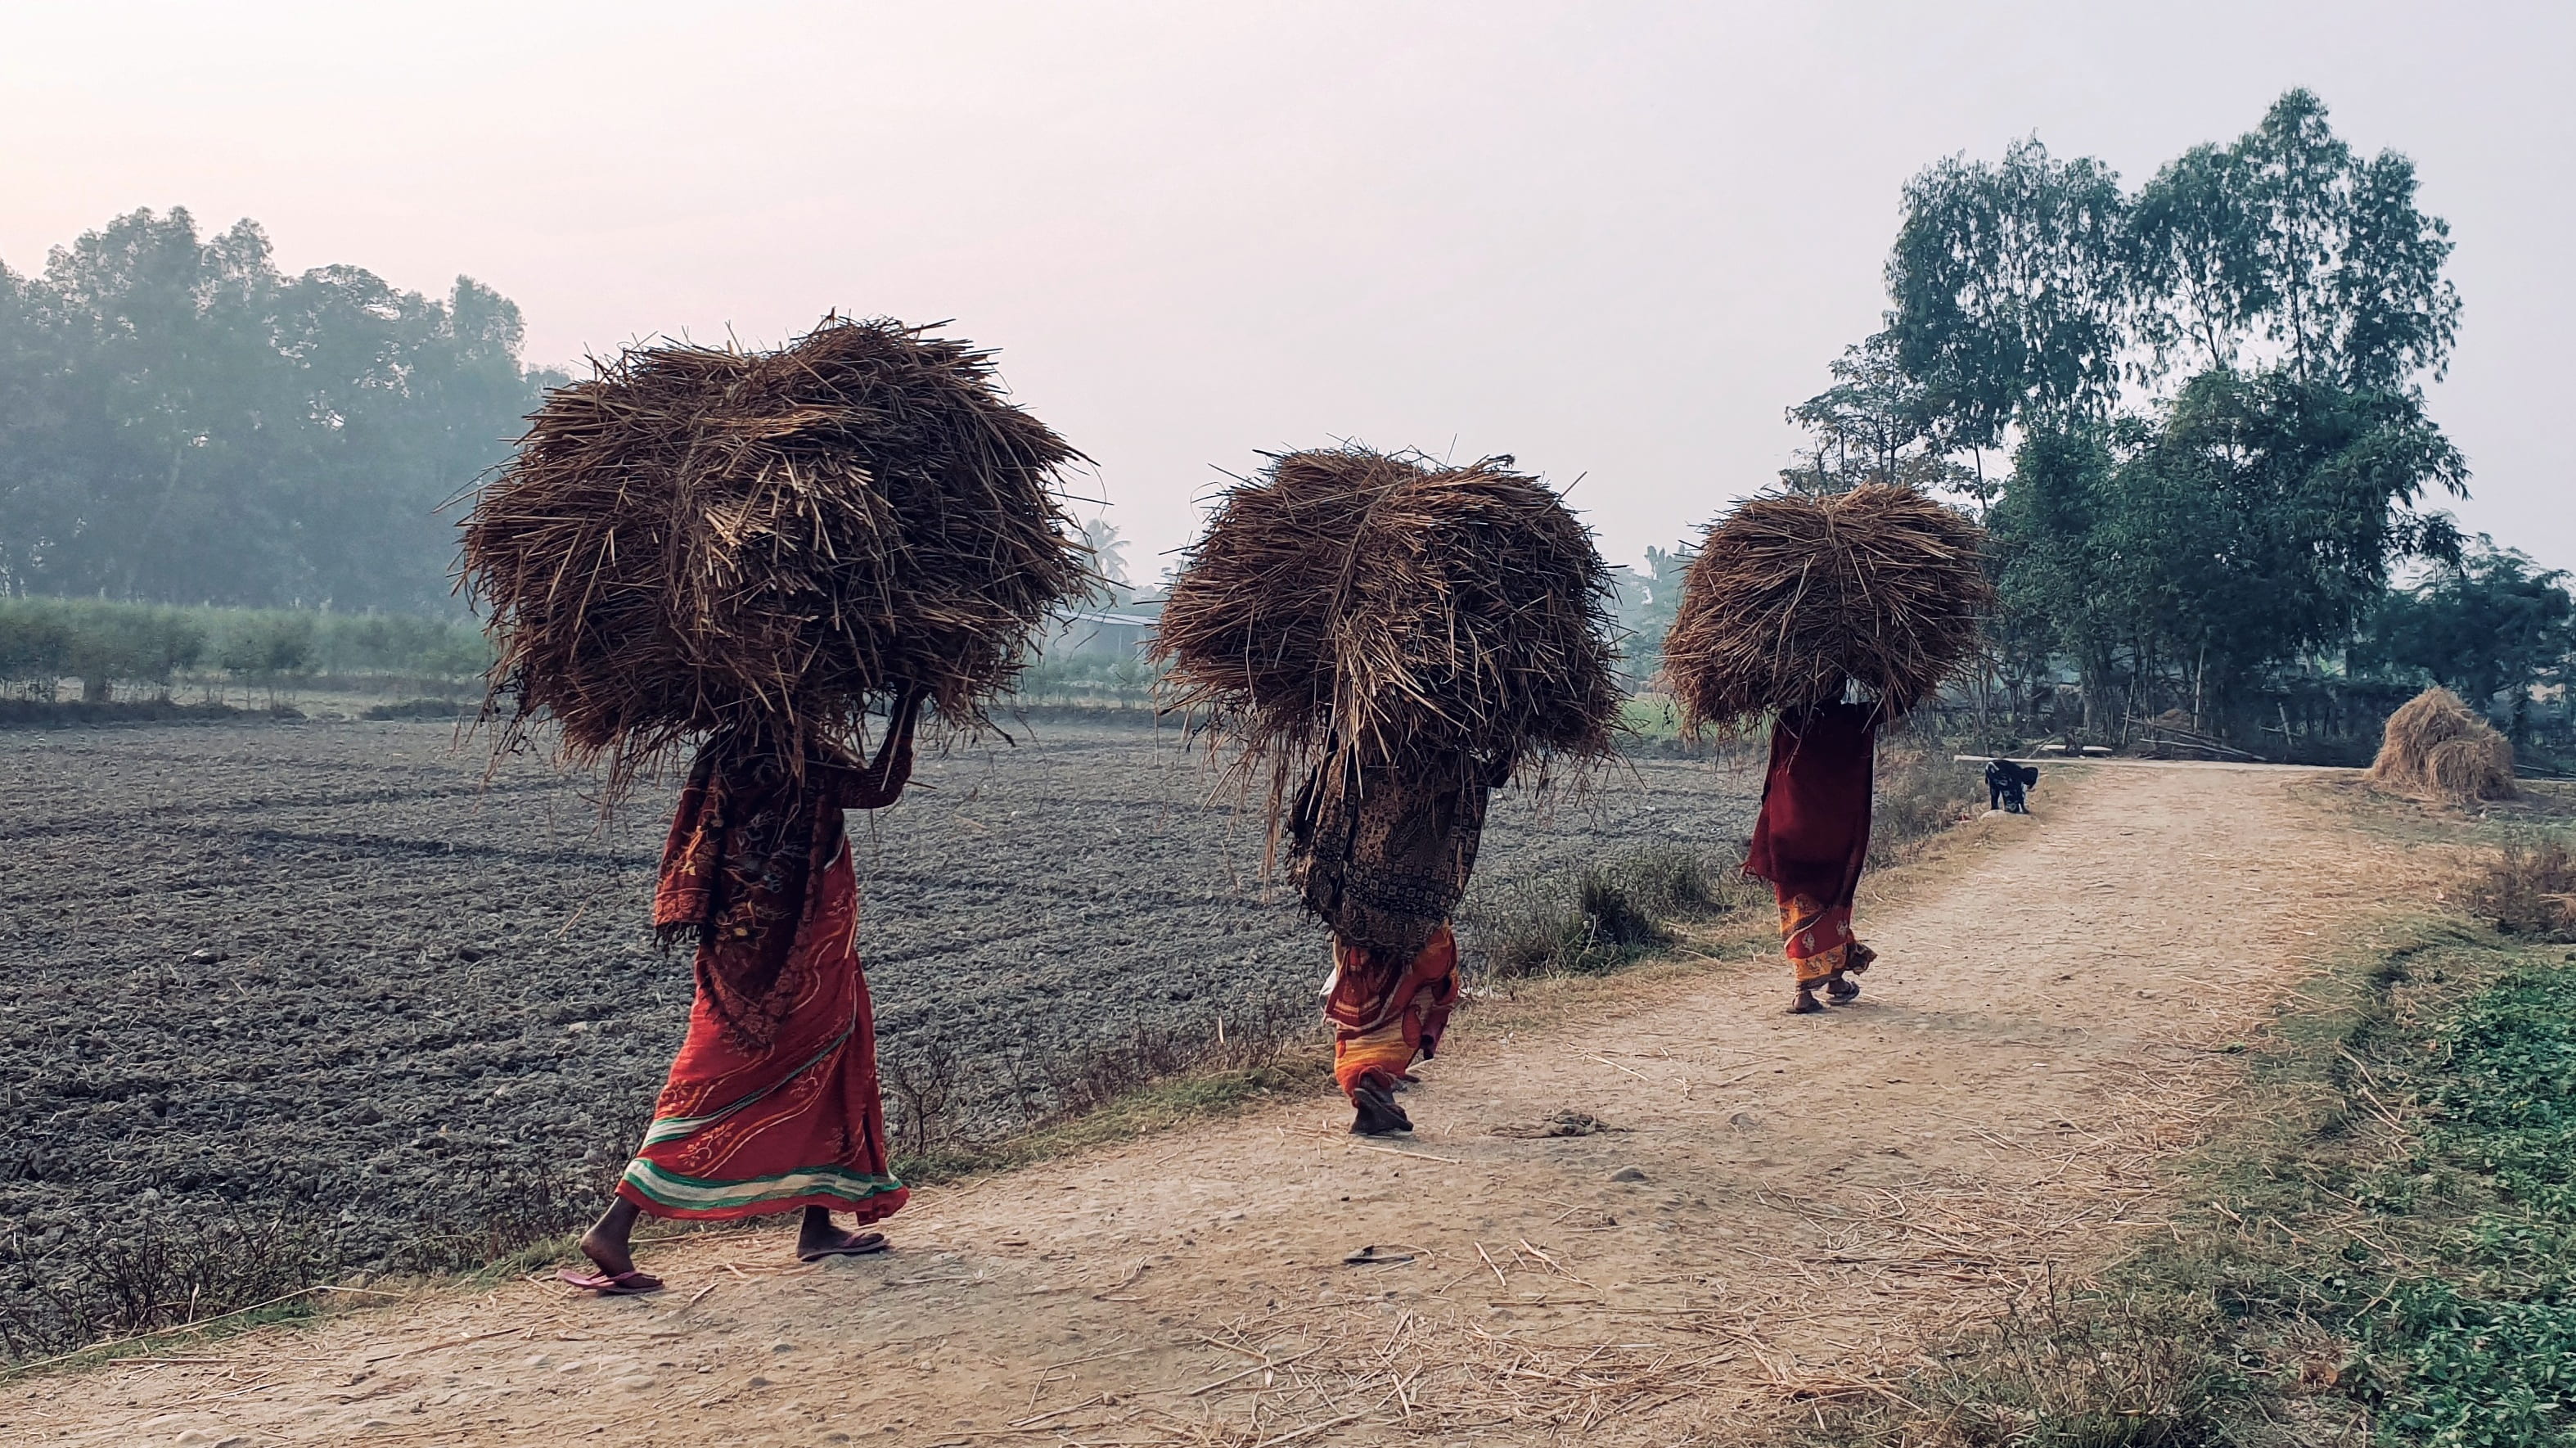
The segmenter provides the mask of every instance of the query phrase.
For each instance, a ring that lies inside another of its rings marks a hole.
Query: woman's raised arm
[[[917,688],[907,687],[897,701],[875,761],[864,768],[843,767],[835,770],[836,797],[841,808],[876,809],[898,801],[911,773],[914,760],[914,736],[925,694]]]

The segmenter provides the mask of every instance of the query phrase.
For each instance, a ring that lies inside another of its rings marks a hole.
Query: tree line
[[[465,276],[442,298],[397,288],[363,268],[333,264],[289,276],[276,266],[268,236],[248,219],[207,237],[186,210],[137,210],[52,251],[39,274],[0,268],[0,592],[180,603],[421,611],[452,609],[447,574],[454,534],[437,509],[503,456],[542,387],[564,379],[521,365],[522,319],[514,303]]]
[[[2426,412],[2423,386],[2447,366],[2461,317],[2446,223],[2421,209],[2413,163],[2393,150],[2365,156],[2334,134],[2322,101],[2293,89],[2241,137],[2193,147],[2132,189],[2099,160],[2058,158],[2033,136],[1991,160],[1945,157],[1910,180],[1886,270],[1885,324],[1830,364],[1830,387],[1787,410],[1807,438],[1781,483],[1818,492],[1894,480],[1949,493],[1988,524],[1999,596],[1990,684],[2014,698],[2077,682],[2089,730],[2162,714],[2221,731],[2285,677],[2439,679],[2520,719],[2536,685],[2566,681],[2576,616],[2566,576],[2458,528],[2439,503],[2466,494],[2468,462]],[[178,209],[128,214],[52,253],[40,275],[0,270],[0,593],[358,611],[450,609],[451,531],[436,509],[498,460],[552,374],[524,367],[517,307],[467,277],[434,299],[345,265],[284,275],[254,222],[207,237]],[[1623,577],[1630,673],[1650,676],[1690,555],[1678,547]]]
[[[442,615],[183,606],[34,597],[0,597],[0,693],[57,702],[63,680],[78,680],[81,699],[94,703],[145,698],[171,699],[181,686],[226,683],[285,689],[324,678],[443,692],[472,683],[490,665],[490,647],[474,620],[461,614]]]

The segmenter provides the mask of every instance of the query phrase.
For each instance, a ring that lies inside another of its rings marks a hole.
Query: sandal
[[[573,1268],[563,1268],[557,1274],[558,1280],[567,1285],[602,1296],[640,1295],[661,1291],[664,1285],[660,1279],[637,1270],[613,1274],[595,1271],[585,1273]]]
[[[798,1253],[801,1262],[813,1262],[834,1256],[862,1256],[885,1252],[890,1245],[886,1236],[880,1232],[869,1231],[855,1234],[842,1244]]]

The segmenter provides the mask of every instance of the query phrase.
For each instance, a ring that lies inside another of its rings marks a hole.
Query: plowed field
[[[688,963],[653,952],[645,923],[667,796],[641,794],[605,829],[577,784],[520,760],[490,779],[444,723],[259,723],[0,732],[0,1122],[0,1312],[23,1308],[106,1242],[212,1220],[329,1222],[335,1261],[380,1262],[422,1235],[473,1236],[494,1219],[582,1203],[633,1144],[686,1019]],[[1259,821],[1208,802],[1209,774],[1171,731],[1088,723],[1036,726],[1019,743],[926,759],[901,806],[852,820],[866,900],[860,933],[887,1063],[898,1070],[945,1058],[953,1126],[995,1130],[1043,1107],[1050,1063],[1104,1039],[1306,1016],[1322,968],[1323,934],[1259,878]],[[1588,804],[1502,799],[1488,828],[1479,892],[1661,839],[1723,852],[1743,839],[1757,782],[1689,761],[1637,760]]]

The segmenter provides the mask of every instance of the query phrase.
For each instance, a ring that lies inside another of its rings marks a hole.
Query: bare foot
[[[1788,1013],[1793,1014],[1819,1013],[1823,1010],[1822,1004],[1817,1000],[1811,988],[1802,987],[1797,992],[1792,1004],[1788,1009]]]
[[[809,1207],[804,1210],[796,1251],[800,1261],[815,1261],[828,1256],[849,1256],[866,1255],[887,1250],[888,1242],[883,1233],[874,1231],[845,1231],[834,1226],[827,1208]]]
[[[621,1197],[580,1240],[579,1249],[608,1277],[618,1277],[636,1270],[629,1240],[639,1209]]]

